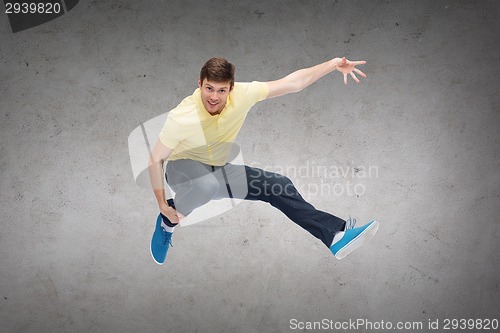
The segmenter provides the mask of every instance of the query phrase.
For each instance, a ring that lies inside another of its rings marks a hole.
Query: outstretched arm
[[[267,82],[269,89],[269,94],[267,98],[282,96],[291,93],[299,92],[313,83],[325,75],[337,70],[343,74],[344,78],[344,83],[347,84],[347,77],[348,73],[358,84],[360,82],[354,73],[357,73],[363,77],[367,76],[354,66],[365,64],[367,61],[349,61],[344,57],[342,58],[336,58],[312,67],[299,70],[292,73],[281,79]]]

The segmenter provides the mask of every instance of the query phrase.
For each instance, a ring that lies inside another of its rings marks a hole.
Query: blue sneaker
[[[171,246],[172,232],[167,232],[162,226],[162,216],[160,213],[157,218],[156,227],[152,237],[150,248],[152,257],[157,264],[162,265],[165,261],[169,246]]]
[[[155,230],[152,237],[150,248],[151,254],[154,260],[157,264],[162,265],[165,261],[169,246],[173,246],[172,243],[172,232],[167,232],[162,226],[163,215],[160,213],[157,218]],[[172,199],[167,200],[169,206],[175,207]]]
[[[341,239],[330,247],[331,251],[337,259],[341,259],[360,247],[367,241],[373,237],[376,233],[379,226],[377,221],[373,221],[361,227],[349,229],[350,228],[346,227],[345,233]]]

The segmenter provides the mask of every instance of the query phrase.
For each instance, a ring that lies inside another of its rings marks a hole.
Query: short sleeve
[[[232,93],[233,101],[236,107],[241,109],[247,111],[254,105],[258,102],[266,99],[269,93],[269,89],[267,83],[263,82],[253,81],[254,82],[235,83],[235,88]]]
[[[179,143],[183,138],[180,136],[181,132],[179,124],[175,120],[172,114],[173,113],[169,113],[166,120],[164,125],[159,135],[159,139],[161,143],[172,150],[176,148]]]
[[[267,98],[269,94],[269,87],[267,83],[263,82],[255,82],[258,83],[260,86],[260,93],[259,100],[257,101],[261,101]]]
[[[258,101],[260,101],[266,99],[269,93],[269,89],[267,83],[264,82],[254,81],[249,84],[248,88],[251,95],[255,96],[256,103]]]

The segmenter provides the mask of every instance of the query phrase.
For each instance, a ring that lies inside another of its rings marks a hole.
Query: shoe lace
[[[169,232],[162,228],[163,234],[163,244],[165,245],[170,244],[171,247],[173,247],[172,236],[173,233]]]
[[[354,228],[356,224],[357,220],[353,218],[352,219],[350,215],[346,222],[346,225],[345,230],[349,230]]]

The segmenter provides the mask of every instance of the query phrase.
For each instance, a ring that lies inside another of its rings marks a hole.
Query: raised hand
[[[344,79],[344,83],[347,84],[347,76],[349,73],[355,82],[360,83],[360,81],[353,72],[357,73],[366,79],[366,75],[361,71],[354,66],[366,64],[366,61],[349,61],[344,57],[342,58],[341,58],[339,63],[336,68],[339,72],[343,73]]]

